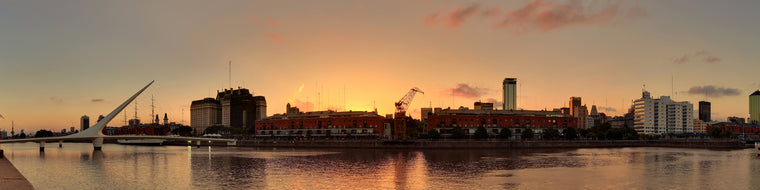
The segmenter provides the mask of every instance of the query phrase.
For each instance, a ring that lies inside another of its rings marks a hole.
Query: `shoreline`
[[[18,170],[8,159],[4,157],[2,149],[0,149],[0,189],[4,189],[25,190],[33,190],[34,188],[32,185]]]
[[[301,141],[241,140],[237,142],[236,147],[262,147],[285,148],[344,148],[351,149],[355,148],[378,149],[538,149],[561,148],[614,148],[637,147],[659,147],[682,148],[723,149],[742,149],[755,147],[746,144],[738,140],[577,140],[569,141],[565,140],[547,141],[520,141],[498,140],[432,140],[398,141],[356,140],[327,140]],[[189,144],[185,142],[166,142],[165,145],[197,146],[195,143]],[[216,143],[201,142],[201,146],[227,146],[226,144]]]

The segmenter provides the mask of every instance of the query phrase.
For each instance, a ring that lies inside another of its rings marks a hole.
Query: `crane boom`
[[[414,97],[416,93],[419,93],[424,94],[424,92],[419,89],[420,88],[414,87],[397,102],[395,103],[396,109],[396,114],[402,113],[400,114],[405,114]]]

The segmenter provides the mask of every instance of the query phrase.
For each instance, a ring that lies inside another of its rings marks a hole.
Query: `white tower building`
[[[669,96],[662,96],[658,99],[653,99],[648,91],[644,91],[642,94],[642,98],[634,101],[634,129],[640,134],[680,134],[693,132],[693,105],[687,101],[679,102],[672,101]]]

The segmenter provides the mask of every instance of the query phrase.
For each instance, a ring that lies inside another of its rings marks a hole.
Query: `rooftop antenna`
[[[343,107],[343,111],[345,111],[347,109],[346,106],[346,86],[344,83],[344,98],[343,96],[344,100],[343,103],[344,103]]]
[[[184,116],[184,108],[182,108],[182,118],[181,123],[184,124],[185,123]]]
[[[673,96],[675,100],[674,92],[674,77],[671,73],[671,96]]]
[[[229,66],[228,64],[229,72],[228,74],[229,78],[229,88],[232,88],[231,83],[231,61],[229,61]]]

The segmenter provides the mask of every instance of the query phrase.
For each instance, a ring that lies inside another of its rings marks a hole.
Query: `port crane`
[[[425,94],[419,88],[415,87],[409,90],[409,92],[404,95],[399,101],[395,103],[396,111],[395,109],[394,121],[393,140],[407,140],[406,131],[406,124],[411,118],[406,116],[406,112],[414,97],[416,93]]]

